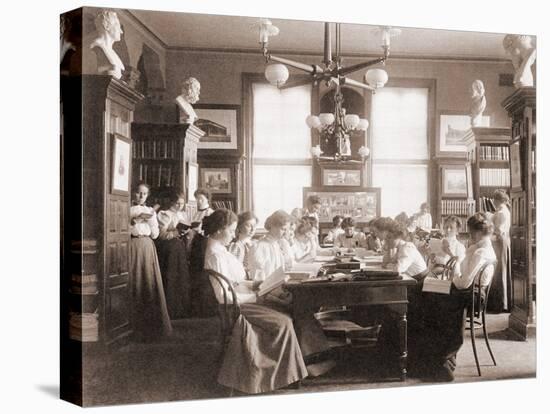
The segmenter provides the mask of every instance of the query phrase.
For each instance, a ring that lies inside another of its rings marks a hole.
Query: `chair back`
[[[479,270],[475,276],[473,282],[470,287],[471,294],[470,311],[471,317],[479,318],[480,314],[485,312],[490,291],[492,279],[496,265],[496,261],[492,260],[485,263]],[[485,286],[481,286],[482,276],[491,265],[493,269],[492,273],[488,279],[488,284]]]
[[[239,305],[236,293],[230,280],[222,274],[210,269],[205,269],[204,273],[208,280],[210,280],[215,287],[217,283],[221,287],[223,294],[223,302],[218,305],[219,316],[221,323],[221,330],[224,344],[231,335],[234,324],[240,314],[240,305]],[[229,299],[229,295],[231,295],[231,302]]]
[[[444,267],[443,274],[442,272],[441,278],[444,280],[452,280],[452,278],[454,274],[455,267],[457,263],[458,259],[456,256],[452,256],[447,262]]]

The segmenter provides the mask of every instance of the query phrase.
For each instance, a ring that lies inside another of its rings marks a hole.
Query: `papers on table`
[[[263,296],[282,286],[287,280],[306,280],[310,278],[316,277],[323,263],[295,263],[290,271],[284,272],[282,267],[279,267],[260,284],[258,292],[258,296]]]

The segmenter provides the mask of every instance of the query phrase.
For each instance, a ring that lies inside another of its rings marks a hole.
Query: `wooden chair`
[[[441,277],[442,280],[452,280],[452,278],[454,274],[455,267],[458,261],[458,257],[454,256],[452,256],[447,262],[444,267]]]
[[[487,286],[482,286],[481,283],[482,276],[490,266],[493,266],[493,273],[496,265],[496,261],[491,261],[483,265],[476,275],[472,284],[469,289],[470,291],[470,297],[469,302],[467,305],[467,321],[470,332],[472,346],[477,369],[479,377],[481,373],[477,352],[475,340],[475,328],[482,328],[485,342],[494,365],[496,366],[497,364],[490,345],[486,327],[486,310],[493,274],[489,279]],[[482,292],[486,293],[484,299]]]

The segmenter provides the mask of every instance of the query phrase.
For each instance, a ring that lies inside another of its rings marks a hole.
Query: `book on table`
[[[293,280],[305,280],[311,278],[316,277],[323,263],[295,263],[291,269],[285,272],[281,266],[272,273],[259,285],[258,296],[264,296],[269,293],[282,286],[286,281]]]

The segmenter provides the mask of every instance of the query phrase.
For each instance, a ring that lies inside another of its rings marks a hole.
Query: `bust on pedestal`
[[[195,103],[199,100],[200,88],[200,83],[196,78],[190,77],[183,82],[182,89],[182,93],[175,100],[178,106],[180,113],[179,119],[181,123],[191,124],[191,126],[198,117],[191,104]]]
[[[536,49],[533,43],[531,36],[525,35],[517,35],[507,34],[503,40],[503,46],[505,50],[510,56],[515,70],[515,74],[513,83],[516,88],[529,87],[533,87],[533,76],[531,68],[536,58]]]
[[[113,42],[120,41],[122,32],[119,20],[115,12],[111,11],[103,10],[96,17],[94,21],[97,32],[97,37],[90,43],[90,49],[95,52],[97,59],[97,74],[110,75],[116,79],[120,79],[125,68],[121,59],[113,49]]]

